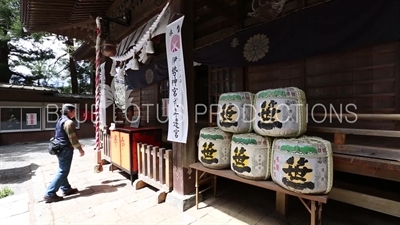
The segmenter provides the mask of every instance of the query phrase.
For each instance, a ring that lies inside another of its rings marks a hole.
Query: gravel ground
[[[41,143],[30,143],[4,146],[0,146],[0,190],[6,186],[7,186],[13,190],[15,195],[26,193],[28,190],[28,183],[35,172],[44,161],[48,161],[56,156],[50,155],[47,151],[48,142],[43,142]],[[93,150],[94,139],[84,139],[80,141],[84,146],[87,151]]]

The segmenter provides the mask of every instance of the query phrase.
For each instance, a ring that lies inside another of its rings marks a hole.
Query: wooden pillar
[[[106,59],[105,57],[105,84],[111,87],[112,82],[113,78],[111,75],[112,60],[111,59],[107,57]],[[112,122],[113,124],[115,115],[114,108],[115,107],[111,106],[106,109],[106,124],[109,128]],[[108,132],[109,134],[109,129]]]
[[[113,77],[111,75],[112,60],[109,58],[105,58],[105,84],[109,86],[111,86],[112,81]],[[115,107],[111,106],[106,109],[106,118],[107,132],[109,135],[110,131],[108,129],[113,122],[114,120],[114,108]],[[97,152],[95,160],[97,165],[102,165],[102,151],[98,151],[100,152]]]
[[[187,92],[188,112],[189,123],[188,128],[188,136],[186,144],[176,143],[172,143],[173,155],[173,187],[176,192],[183,195],[194,193],[195,187],[195,177],[193,172],[189,172],[189,165],[197,160],[195,158],[196,149],[195,134],[194,101],[195,103],[194,88],[195,85],[194,80],[193,55],[194,44],[193,29],[193,1],[183,0],[175,0],[171,2],[171,12],[178,14],[183,14],[185,17],[182,28],[182,37],[186,79]],[[175,16],[171,22],[179,17],[180,16]]]
[[[396,45],[395,50],[395,113],[400,114],[400,41],[397,41],[395,45]],[[396,130],[400,130],[400,122],[396,120],[395,124],[395,128]]]
[[[288,207],[289,196],[287,194],[279,192],[276,192],[276,211],[282,215],[286,216],[287,215]]]

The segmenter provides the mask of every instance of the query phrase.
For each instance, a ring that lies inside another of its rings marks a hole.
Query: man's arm
[[[76,134],[75,125],[72,120],[67,120],[64,124],[64,126],[63,127],[67,134],[70,141],[70,142],[74,148],[81,150],[82,150],[82,148],[81,144],[80,144]]]

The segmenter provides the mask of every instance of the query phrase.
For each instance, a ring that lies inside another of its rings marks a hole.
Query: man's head
[[[61,110],[63,115],[65,115],[71,119],[75,118],[76,113],[75,110],[75,105],[71,104],[65,104],[62,106],[62,110]]]

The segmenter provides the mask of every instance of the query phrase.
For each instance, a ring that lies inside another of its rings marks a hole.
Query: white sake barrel
[[[303,136],[299,138],[283,139],[275,139],[272,148],[271,167],[272,179],[279,185],[288,190],[299,193],[308,194],[316,194],[329,193],[332,187],[333,181],[333,165],[332,148],[330,142],[318,137],[311,137]]]
[[[249,133],[245,134],[235,134],[232,136],[231,153],[231,168],[238,176],[249,179],[254,180],[267,180],[270,176],[270,161],[271,145],[271,141],[269,137],[264,137],[254,133]]]
[[[307,128],[306,119],[306,100],[305,93],[300,89],[293,87],[289,87],[287,88],[271,89],[258,92],[255,97],[255,108],[253,129],[257,133],[264,136],[279,137],[297,137],[305,133]]]
[[[253,112],[253,106],[254,94],[247,92],[238,92],[234,93],[225,93],[220,96],[219,101],[219,108],[218,112],[217,121],[218,127],[222,130],[226,132],[237,133],[248,133],[253,131],[253,123],[252,121],[254,113]]]
[[[222,169],[229,168],[230,162],[230,150],[231,140],[232,134],[225,132],[221,130],[217,127],[208,127],[201,129],[198,142],[198,158],[201,163],[206,167],[214,169]]]

